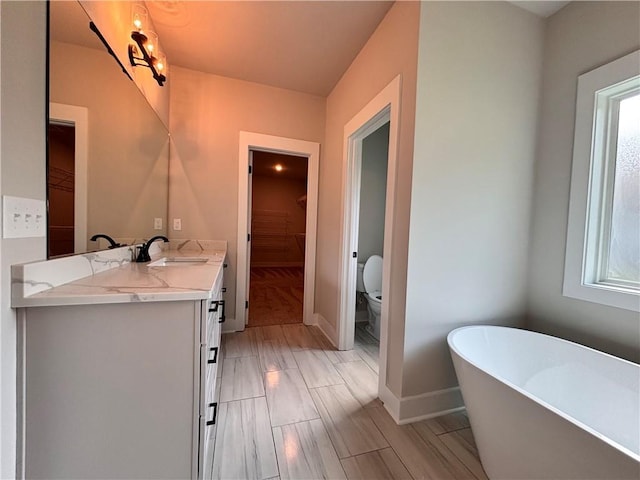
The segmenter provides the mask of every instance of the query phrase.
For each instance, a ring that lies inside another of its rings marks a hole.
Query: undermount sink
[[[203,257],[163,257],[148,264],[147,267],[168,267],[175,266],[179,267],[192,266],[203,265],[207,263],[208,259]]]

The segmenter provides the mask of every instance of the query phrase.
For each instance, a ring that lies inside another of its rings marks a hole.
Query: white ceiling
[[[330,92],[379,24],[393,3],[389,1],[147,1],[146,5],[153,20],[160,42],[166,53],[170,64],[210,73],[318,95],[325,96]]]
[[[394,1],[325,1],[290,0],[286,1],[203,1],[155,0],[145,2],[170,63],[200,71],[323,96],[328,95],[391,7]],[[569,2],[565,1],[515,1],[511,3],[543,17],[550,16]]]
[[[355,0],[321,1],[294,0],[284,1],[219,1],[156,0],[145,2],[152,18],[162,47],[167,55],[169,64],[214,74],[322,96],[327,96],[352,62],[391,7],[394,1]],[[59,40],[74,43],[99,45],[92,32],[83,28],[78,31],[71,27],[70,16],[80,16],[81,24],[87,22],[75,1],[51,1],[52,31],[58,32]],[[543,17],[551,16],[569,1],[514,1],[510,2]]]

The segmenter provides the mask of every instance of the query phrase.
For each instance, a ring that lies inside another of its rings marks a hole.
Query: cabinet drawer
[[[219,344],[215,345],[209,344],[201,346],[204,350],[204,360],[206,365],[210,366],[214,366],[215,368],[222,363],[221,348],[220,350],[219,342],[215,342]]]
[[[208,404],[213,401],[217,382],[219,361],[221,363],[222,359],[219,347],[210,347],[207,345],[201,345],[200,372],[200,407],[199,411],[200,415],[205,415]]]
[[[221,325],[219,315],[220,309],[220,305],[218,308],[218,312],[212,313],[209,314],[207,329],[207,335],[206,344],[213,346],[218,346],[220,337],[221,329]]]
[[[206,300],[202,302],[201,327],[201,344],[207,344],[209,340],[211,330],[214,328],[214,325],[217,321],[217,315],[216,302],[213,300]]]
[[[207,365],[207,369],[206,373],[205,400],[206,404],[207,404],[215,400],[214,399],[217,386],[218,379],[217,374],[218,369],[217,365]]]
[[[202,303],[206,305],[203,315],[203,322],[201,334],[201,342],[214,346],[218,346],[221,333],[221,323],[223,323],[225,318],[225,300],[219,299],[205,302]]]
[[[198,479],[212,479],[214,449],[217,426],[217,417],[218,409],[217,404],[214,404],[208,408],[209,412],[204,416],[201,417],[200,426],[202,432],[199,456],[199,472]]]

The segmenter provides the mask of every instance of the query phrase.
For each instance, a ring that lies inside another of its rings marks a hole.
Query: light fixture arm
[[[131,37],[135,44],[130,44],[128,50],[129,58],[132,66],[142,66],[150,68],[154,78],[161,87],[166,80],[166,76],[158,72],[156,65],[157,60],[154,56],[149,54],[144,46],[148,38],[143,33],[134,30],[131,34]],[[136,56],[136,54],[141,54],[142,56]]]

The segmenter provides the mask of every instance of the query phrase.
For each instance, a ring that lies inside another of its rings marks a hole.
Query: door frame
[[[340,281],[339,304],[338,347],[341,351],[353,349],[355,321],[355,304],[357,269],[357,258],[353,258],[353,252],[357,252],[358,240],[362,142],[364,138],[388,121],[390,121],[387,172],[383,258],[382,303],[380,334],[379,369],[379,381],[378,390],[380,398],[386,401],[387,396],[387,358],[389,335],[389,312],[392,299],[391,286],[391,263],[395,217],[395,204],[400,121],[401,77],[399,74],[344,126],[344,165],[342,240],[340,251]]]
[[[243,331],[248,320],[245,306],[248,299],[249,288],[250,244],[248,237],[251,222],[250,185],[251,179],[249,171],[253,151],[262,151],[304,157],[308,158],[307,197],[305,244],[304,287],[303,306],[303,323],[307,325],[315,324],[314,311],[315,274],[319,163],[320,143],[250,132],[242,131],[239,134],[238,211],[237,257],[236,282],[236,317],[232,326],[233,331]]]
[[[49,106],[49,116],[48,123],[69,126],[73,126],[75,130],[74,157],[74,249],[75,254],[87,252],[87,196],[88,186],[87,182],[88,158],[88,108],[51,102]]]

